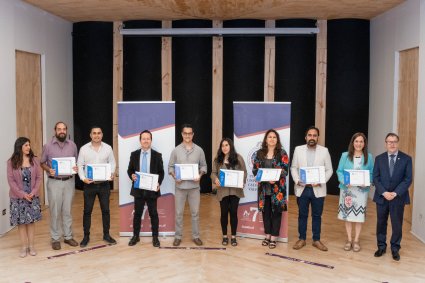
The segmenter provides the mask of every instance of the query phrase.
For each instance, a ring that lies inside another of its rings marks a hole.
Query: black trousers
[[[84,206],[83,223],[84,235],[90,235],[91,220],[91,216],[96,196],[98,196],[99,201],[102,213],[103,232],[104,236],[109,234],[110,224],[110,211],[109,206],[110,190],[110,186],[108,181],[100,183],[84,184]]]
[[[384,200],[384,204],[376,204],[377,212],[377,229],[376,227],[377,244],[379,249],[386,249],[387,245],[386,241],[387,235],[387,227],[388,217],[390,216],[392,230],[392,234],[390,239],[391,249],[392,252],[398,251],[401,247],[400,245],[402,237],[402,231],[403,219],[405,204],[403,200],[399,196],[390,201]]]
[[[236,233],[238,222],[237,212],[240,198],[234,195],[230,195],[230,196],[223,197],[221,201],[220,200],[221,216],[221,226],[223,235],[227,235],[228,215],[230,214],[231,235],[235,237]]]
[[[151,228],[153,237],[158,237],[159,225],[159,219],[157,211],[157,199],[140,197],[134,197],[134,206],[133,229],[133,236],[139,236],[141,227],[141,220],[145,203],[147,204],[148,208],[149,215],[151,219]]]
[[[271,200],[271,196],[265,196],[264,208],[262,214],[265,233],[265,234],[269,234],[276,237],[279,236],[280,229],[281,225],[282,213],[275,210],[275,212],[272,211]]]

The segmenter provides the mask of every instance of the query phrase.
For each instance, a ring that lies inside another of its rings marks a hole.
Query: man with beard
[[[298,250],[306,245],[306,235],[309,207],[311,203],[312,215],[312,224],[313,246],[322,251],[328,251],[327,247],[320,241],[321,223],[321,219],[324,203],[324,199],[326,195],[326,183],[320,184],[303,184],[300,179],[299,169],[302,167],[325,166],[325,179],[327,183],[333,172],[330,155],[327,148],[317,144],[319,135],[319,129],[311,125],[306,131],[305,138],[307,144],[296,147],[292,158],[291,171],[292,177],[294,181],[295,193],[299,210],[298,224],[299,239],[292,248]]]
[[[46,172],[48,177],[47,184],[47,194],[50,212],[50,232],[52,240],[52,247],[55,251],[61,249],[60,240],[63,232],[64,243],[74,247],[78,246],[78,242],[73,239],[72,226],[72,215],[71,211],[72,203],[75,191],[75,183],[73,175],[56,175],[56,171],[52,167],[52,158],[71,157],[77,158],[78,154],[76,144],[67,138],[67,125],[63,122],[57,122],[54,127],[55,135],[50,142],[44,145],[41,160],[41,166]],[[78,170],[76,165],[73,169],[77,174]]]

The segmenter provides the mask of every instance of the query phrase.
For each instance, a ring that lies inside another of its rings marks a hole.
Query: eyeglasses
[[[183,132],[181,133],[185,136],[189,136],[193,135],[193,132]]]
[[[398,144],[399,141],[384,141],[388,144]]]

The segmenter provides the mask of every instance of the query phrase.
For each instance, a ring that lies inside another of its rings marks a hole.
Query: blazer
[[[23,199],[26,193],[23,191],[23,187],[22,172],[20,168],[17,169],[13,169],[11,160],[9,159],[7,162],[7,179],[10,187],[9,194],[10,198],[17,199]],[[40,165],[39,159],[35,157],[33,159],[33,164],[30,168],[31,176],[31,192],[33,195],[38,197],[39,195],[40,184],[42,179],[42,171]]]
[[[373,201],[379,204],[384,204],[384,198],[382,194],[385,192],[397,192],[397,198],[401,198],[404,204],[410,204],[410,199],[408,189],[412,182],[412,158],[408,155],[400,151],[398,151],[397,159],[396,160],[393,173],[391,177],[389,171],[389,161],[387,152],[381,154],[376,157],[373,175],[375,190]]]
[[[296,197],[300,197],[305,187],[297,185],[297,184],[300,179],[299,172],[300,167],[307,167],[307,144],[299,146],[295,148],[291,166],[291,173],[294,183],[294,189]],[[325,166],[325,174],[326,182],[331,178],[333,171],[331,159],[329,152],[327,148],[319,145],[316,146],[315,158],[313,166]],[[326,183],[318,187],[313,187],[315,197],[325,197],[327,192]]]
[[[140,172],[140,161],[141,149],[132,152],[131,154],[127,172],[129,177],[132,181],[132,185],[130,195],[137,197],[152,198],[156,198],[160,196],[160,191],[156,192],[137,188],[134,188],[134,182],[131,177],[136,171]],[[152,149],[151,148],[150,168],[150,172],[148,173],[155,174],[159,175],[158,181],[160,186],[164,178],[164,170],[163,165],[162,154]]]
[[[341,156],[338,166],[337,171],[336,171],[339,183],[339,188],[344,190],[348,188],[344,185],[344,169],[354,169],[354,163],[348,157],[348,152],[344,152]],[[373,170],[374,164],[372,154],[368,153],[368,160],[367,164],[364,164],[364,158],[362,155],[361,162],[361,166],[360,170],[369,170],[370,177],[370,181],[372,184],[373,178]],[[364,191],[369,191],[370,187],[366,187]]]

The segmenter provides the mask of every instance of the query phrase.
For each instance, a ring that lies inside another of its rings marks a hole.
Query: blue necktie
[[[143,173],[148,173],[147,170],[147,152],[143,152],[142,162],[141,171]]]
[[[395,156],[396,155],[392,154],[390,156],[390,163],[389,167],[390,173],[390,177],[392,176],[395,164]]]

